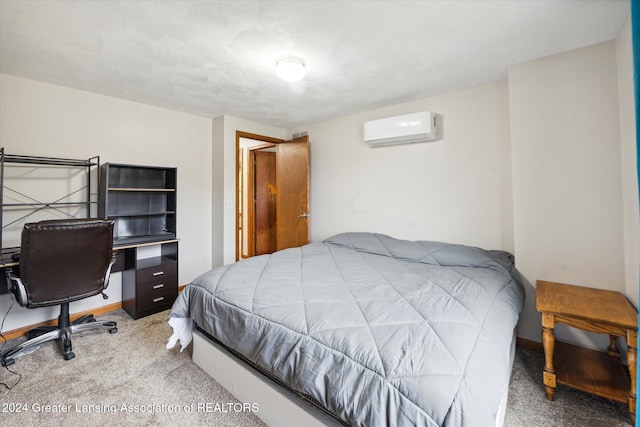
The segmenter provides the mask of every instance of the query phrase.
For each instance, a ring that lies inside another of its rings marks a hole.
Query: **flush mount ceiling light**
[[[297,81],[303,78],[305,74],[305,62],[300,58],[293,56],[284,56],[276,59],[276,67],[275,71],[277,76],[283,80],[291,82]]]

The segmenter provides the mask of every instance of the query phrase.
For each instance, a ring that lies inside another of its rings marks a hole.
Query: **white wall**
[[[211,186],[212,201],[211,210],[211,220],[212,232],[211,239],[212,261],[212,266],[221,266],[224,262],[224,257],[225,249],[224,245],[225,239],[225,213],[226,211],[224,202],[225,192],[225,158],[224,154],[225,146],[225,138],[224,115],[213,119],[212,127],[212,163]]]
[[[311,239],[319,241],[337,233],[348,231],[368,231],[384,233],[398,238],[454,242],[496,249],[513,250],[512,238],[507,84],[502,82],[418,100],[297,128],[291,132],[309,131],[311,154]],[[363,141],[363,125],[364,121],[425,110],[435,112],[443,117],[443,139],[434,142],[370,149]]]
[[[14,154],[76,158],[88,158],[99,154],[102,163],[111,162],[147,165],[176,166],[178,170],[178,196],[177,229],[180,240],[179,283],[184,284],[211,266],[211,152],[212,128],[211,119],[172,111],[141,104],[7,75],[0,75],[0,140],[7,153]],[[4,331],[57,317],[57,308],[26,309],[14,307],[5,324]],[[111,299],[105,301],[99,296],[71,304],[71,311],[75,312],[121,301],[120,274],[114,274],[108,290]],[[11,300],[8,295],[0,295],[0,313],[5,314]]]
[[[638,307],[639,268],[640,258],[640,217],[638,197],[638,187],[635,109],[634,100],[633,59],[630,16],[628,17],[616,41],[616,57],[617,61],[620,127],[623,208],[624,228],[625,276],[625,294]]]
[[[535,280],[547,280],[625,292],[623,221],[622,202],[620,134],[615,41],[612,41],[512,66],[508,71],[510,103],[515,255],[518,268],[527,280],[527,304],[521,318],[518,335],[531,340],[540,340],[540,316],[535,309]],[[559,339],[596,348],[606,346],[606,339],[562,327],[556,329]]]

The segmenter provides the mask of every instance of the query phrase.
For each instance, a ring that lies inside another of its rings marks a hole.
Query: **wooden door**
[[[254,183],[254,189],[255,199],[254,212],[255,248],[254,255],[259,255],[272,253],[276,251],[276,243],[277,239],[276,226],[276,152],[256,150],[254,160],[255,164]]]
[[[277,144],[276,163],[277,201],[276,205],[277,215],[277,250],[293,247],[298,247],[309,243],[309,146],[308,135],[303,137]]]

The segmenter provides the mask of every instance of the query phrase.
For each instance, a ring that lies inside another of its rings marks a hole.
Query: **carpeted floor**
[[[251,405],[242,405],[229,393],[192,363],[189,349],[182,353],[164,348],[171,331],[166,323],[167,311],[134,321],[122,309],[99,318],[118,321],[119,332],[113,335],[97,332],[74,336],[75,359],[64,361],[52,343],[47,343],[33,353],[18,359],[11,369],[19,375],[0,367],[0,382],[6,383],[12,390],[0,385],[0,422],[3,426],[50,425],[84,426],[88,424],[106,426],[137,425],[172,426],[178,425],[255,426],[265,425],[251,412]],[[543,354],[518,348],[511,382],[509,400],[505,421],[506,427],[527,426],[631,426],[626,406],[560,386],[552,403],[545,399],[541,378]],[[11,341],[6,348],[16,345]]]

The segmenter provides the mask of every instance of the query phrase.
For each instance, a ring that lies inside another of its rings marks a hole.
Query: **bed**
[[[524,290],[512,256],[505,252],[440,242],[399,240],[386,235],[370,233],[342,233],[324,241],[252,258],[213,269],[197,278],[182,291],[168,316],[174,331],[171,341],[179,340],[183,347],[191,341],[192,328],[196,327],[205,337],[212,338],[293,391],[307,398],[349,426],[489,426],[502,424],[513,358],[515,329],[524,301]]]

